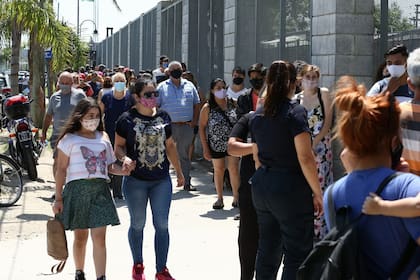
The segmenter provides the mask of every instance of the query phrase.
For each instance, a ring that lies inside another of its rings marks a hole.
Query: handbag
[[[59,220],[56,215],[55,218],[47,221],[47,251],[48,255],[61,262],[51,267],[51,271],[53,274],[60,273],[63,269],[65,265],[68,255],[67,241],[63,223]]]

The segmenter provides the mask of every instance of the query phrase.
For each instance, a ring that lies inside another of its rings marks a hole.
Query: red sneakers
[[[143,264],[140,263],[138,264],[133,265],[132,272],[132,279],[135,280],[145,280],[144,269],[144,268]]]
[[[170,274],[167,268],[165,267],[162,272],[156,273],[155,280],[175,280]]]

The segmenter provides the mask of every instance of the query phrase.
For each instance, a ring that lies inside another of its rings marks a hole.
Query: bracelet
[[[57,199],[59,200],[54,200],[54,203],[58,202],[62,202],[64,200],[60,199]]]

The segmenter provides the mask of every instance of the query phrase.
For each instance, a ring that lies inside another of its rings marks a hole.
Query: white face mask
[[[318,87],[318,82],[319,81],[315,80],[302,79],[302,87],[304,90],[307,89],[309,90],[314,89]]]
[[[401,76],[405,73],[405,65],[387,65],[387,68],[389,73],[391,77],[393,77],[397,78]]]
[[[227,96],[226,91],[225,89],[221,89],[221,90],[214,92],[215,97],[219,99],[223,99]]]
[[[81,122],[82,126],[87,130],[91,131],[95,131],[99,125],[100,119],[99,118],[97,119],[82,120]]]

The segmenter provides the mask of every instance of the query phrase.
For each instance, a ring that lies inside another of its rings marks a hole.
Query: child
[[[415,197],[410,197],[402,199],[390,201],[384,200],[379,196],[373,193],[370,193],[370,196],[367,197],[363,205],[363,213],[371,215],[381,215],[399,217],[405,218],[418,217],[420,216],[420,193]]]
[[[59,214],[65,229],[74,231],[73,255],[76,268],[75,280],[85,280],[84,272],[85,252],[89,229],[93,243],[93,256],[97,280],[105,280],[106,256],[105,238],[107,225],[118,225],[119,221],[116,209],[110,194],[108,180],[108,172],[118,175],[128,175],[131,171],[129,167],[122,168],[114,163],[116,159],[108,136],[104,131],[100,109],[93,98],[88,98],[80,101],[75,108],[62,133],[58,140],[57,151],[57,168],[55,176],[56,184],[55,200],[53,206],[53,213]]]

